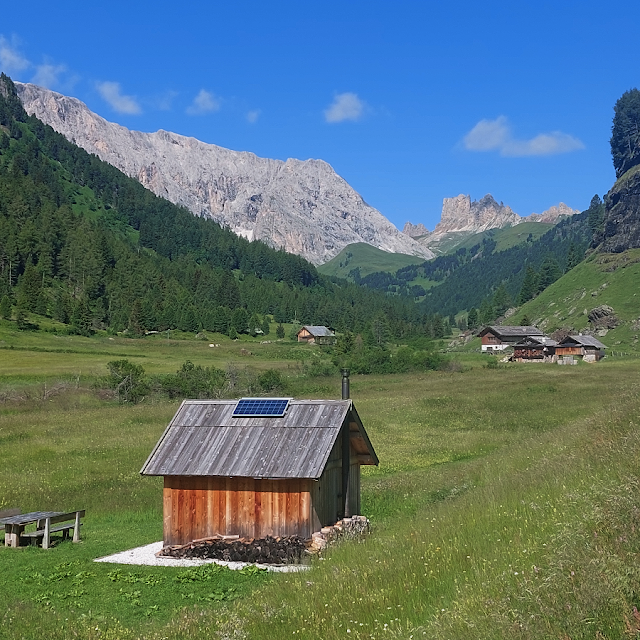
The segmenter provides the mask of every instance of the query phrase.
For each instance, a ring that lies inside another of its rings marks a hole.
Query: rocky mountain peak
[[[434,229],[434,234],[439,235],[454,232],[468,232],[479,233],[488,229],[514,225],[519,221],[519,217],[507,206],[497,203],[491,194],[485,195],[481,200],[472,202],[469,195],[461,194],[453,198],[444,198],[441,219]]]
[[[417,238],[425,236],[429,234],[428,229],[421,223],[414,225],[410,222],[406,222],[403,228],[402,232],[412,238]]]
[[[510,208],[502,202],[498,203],[490,193],[477,201],[472,201],[469,195],[461,194],[455,197],[444,198],[440,222],[436,226],[432,233],[416,233],[415,230],[421,228],[427,230],[421,223],[417,225],[407,222],[402,232],[415,238],[419,238],[421,242],[428,246],[435,246],[448,234],[455,233],[476,234],[490,229],[514,226],[523,222],[538,222],[556,224],[561,217],[576,214],[579,210],[572,209],[562,202],[548,209],[540,214],[534,213],[526,217],[521,217]]]
[[[251,240],[258,239],[276,248],[301,255],[315,264],[321,264],[338,254],[348,244],[363,242],[389,252],[415,255],[428,259],[434,255],[431,250],[401,232],[377,210],[367,204],[359,194],[324,161],[289,159],[285,161],[261,158],[252,153],[234,151],[162,130],[152,133],[137,132],[108,121],[92,112],[80,101],[34,85],[16,83],[18,94],[26,110],[79,146],[134,178],[158,195],[187,208],[196,215],[212,219]]]

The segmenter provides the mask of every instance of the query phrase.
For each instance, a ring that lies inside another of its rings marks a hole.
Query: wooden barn
[[[593,336],[580,335],[566,336],[556,347],[556,353],[558,357],[564,357],[571,356],[580,358],[587,362],[596,362],[604,357],[606,346]]]
[[[298,342],[306,342],[310,344],[314,344],[331,345],[335,343],[336,339],[335,333],[330,329],[324,326],[317,326],[305,325],[298,331],[297,336]]]
[[[534,326],[486,326],[477,333],[477,336],[481,338],[481,352],[487,352],[502,351],[529,336],[538,337],[543,337],[544,333]]]
[[[344,516],[360,515],[360,464],[377,465],[378,459],[351,400],[296,400],[284,398],[247,398],[239,400],[185,400],[179,409],[141,470],[142,475],[163,476],[164,545],[185,544],[192,540],[220,534],[254,537],[298,535],[306,539],[324,526],[332,525]]]
[[[555,362],[556,358],[555,351],[558,343],[554,340],[545,336],[528,336],[513,345],[513,360],[519,362],[539,362],[546,363]]]

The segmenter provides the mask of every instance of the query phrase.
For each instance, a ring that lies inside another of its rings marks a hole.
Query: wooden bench
[[[63,536],[63,540],[69,538],[69,533],[73,528],[73,542],[77,542],[81,539],[79,534],[81,525],[80,518],[85,517],[85,509],[73,512],[65,513],[37,520],[36,530],[32,532],[22,532],[21,537],[26,538],[37,539],[42,538],[42,548],[48,549],[50,545],[50,534],[62,532]],[[59,526],[51,526],[57,524]]]
[[[13,508],[0,511],[0,532],[4,531],[5,526],[2,520],[4,518],[21,514],[21,510],[18,508]]]

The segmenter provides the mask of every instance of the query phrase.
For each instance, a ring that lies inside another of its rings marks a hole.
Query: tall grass
[[[172,576],[162,585],[120,586],[96,569],[90,558],[161,538],[161,482],[136,475],[175,408],[175,402],[119,408],[78,390],[41,403],[7,402],[0,411],[0,442],[5,472],[0,478],[1,503],[26,509],[87,507],[85,540],[79,548],[67,542],[51,551],[0,549],[0,569],[18,586],[7,599],[8,613],[0,619],[0,629],[17,637],[78,637],[221,638],[470,638],[636,638],[640,624],[634,607],[640,606],[638,465],[639,363],[606,361],[582,367],[515,366],[493,371],[476,367],[464,373],[355,377],[351,393],[381,461],[380,467],[363,470],[363,512],[371,517],[374,532],[365,540],[331,550],[305,574],[261,579],[238,578],[234,600],[206,601],[206,593],[216,582],[206,582],[190,602]],[[44,586],[23,579],[28,572],[51,576],[60,563],[81,560],[80,570],[96,573],[84,586],[99,595],[37,601]],[[120,593],[140,590],[144,605],[136,608]],[[170,575],[170,570],[140,569],[139,576]],[[336,393],[323,386],[318,395],[336,397]]]

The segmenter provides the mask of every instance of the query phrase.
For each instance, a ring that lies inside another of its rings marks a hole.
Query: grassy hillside
[[[440,255],[452,253],[461,248],[470,249],[481,242],[486,238],[492,239],[497,243],[495,251],[503,251],[523,242],[536,240],[555,225],[544,223],[527,222],[511,227],[507,227],[500,229],[491,229],[477,234],[459,233],[449,233],[435,245],[430,245],[431,250]]]
[[[620,254],[601,254],[595,253],[542,292],[539,296],[525,304],[513,318],[514,324],[518,324],[525,315],[536,325],[548,332],[564,327],[579,330],[590,329],[587,314],[591,309],[601,305],[607,305],[613,308],[621,324],[601,338],[602,342],[615,350],[639,352],[638,337],[640,333],[640,289],[638,285],[640,278],[640,249],[633,249]]]
[[[353,269],[359,268],[361,277],[379,271],[388,272],[394,272],[403,267],[423,262],[424,258],[402,254],[388,253],[365,243],[354,243],[346,247],[336,256],[326,263],[317,268],[319,272],[325,275],[346,278]]]
[[[0,548],[0,569],[6,584],[0,630],[8,637],[66,639],[253,638],[415,638],[456,639],[481,638],[620,638],[638,635],[634,609],[640,600],[640,524],[637,511],[640,442],[637,427],[640,361],[633,359],[606,360],[596,366],[544,367],[513,365],[495,370],[483,368],[479,357],[468,356],[460,373],[352,377],[352,396],[382,463],[363,472],[362,511],[372,519],[372,534],[362,543],[347,543],[324,554],[305,574],[273,575],[95,564],[93,558],[161,539],[162,479],[139,476],[138,471],[176,409],[178,401],[148,401],[124,407],[105,397],[97,378],[108,350],[161,370],[169,370],[188,357],[200,364],[210,352],[216,363],[241,358],[231,340],[214,349],[201,341],[154,338],[148,341],[72,337],[52,359],[47,359],[58,338],[33,333],[0,358],[0,444],[5,469],[0,480],[0,509],[87,508],[82,544],[60,543],[50,550]],[[338,397],[339,376],[311,378],[292,366],[287,349],[318,350],[292,343],[265,345],[254,343],[247,368],[269,361],[286,374],[294,397]],[[83,372],[74,384],[52,391],[64,372]],[[26,363],[35,354],[41,365]]]

